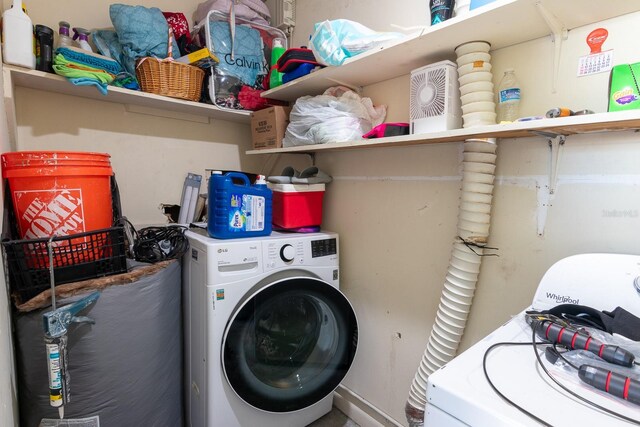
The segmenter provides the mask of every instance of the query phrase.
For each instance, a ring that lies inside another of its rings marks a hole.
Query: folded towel
[[[104,83],[110,84],[115,79],[115,75],[111,74],[107,71],[86,66],[65,59],[61,54],[58,54],[54,57],[53,66],[54,71],[58,74],[68,78],[76,78],[81,77],[94,78]]]
[[[69,61],[81,64],[92,68],[105,70],[114,75],[116,75],[124,71],[123,67],[116,61],[105,56],[97,54],[73,47],[61,47],[56,50],[56,53],[61,54]]]
[[[59,53],[54,56],[53,67],[55,73],[65,77],[72,83],[76,85],[95,85],[101,93],[106,95],[107,91],[107,85],[114,81],[115,75],[101,69],[94,68],[68,60],[61,54]]]
[[[139,84],[136,78],[132,76],[128,72],[124,72],[116,76],[115,80],[111,83],[113,86],[122,87],[133,90],[140,90]]]
[[[72,84],[80,86],[85,86],[92,85],[96,86],[99,91],[104,95],[107,95],[107,84],[101,82],[93,78],[67,78]]]

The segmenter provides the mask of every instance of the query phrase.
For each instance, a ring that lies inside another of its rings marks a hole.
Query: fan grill
[[[446,67],[441,67],[416,74],[411,77],[411,92],[410,113],[412,119],[419,119],[427,117],[434,117],[443,115],[446,109],[447,71]]]

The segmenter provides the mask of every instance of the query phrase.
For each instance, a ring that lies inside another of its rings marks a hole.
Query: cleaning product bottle
[[[216,238],[225,239],[271,235],[272,226],[272,192],[266,185],[264,176],[259,176],[255,184],[251,185],[249,179],[246,174],[235,172],[229,172],[225,174],[218,172],[211,175],[209,179],[208,190],[208,202],[207,229],[210,236]]]
[[[498,123],[505,121],[512,122],[519,118],[519,106],[521,98],[521,93],[520,86],[517,80],[513,69],[506,69],[498,87]]]
[[[63,21],[59,21],[59,32],[58,37],[56,43],[56,49],[60,47],[70,47],[74,46],[74,42],[70,35],[70,23]]]
[[[36,59],[34,49],[34,39],[32,22],[28,15],[23,11],[21,0],[13,0],[13,5],[11,9],[6,10],[3,14],[2,38],[3,42],[3,58],[5,63],[24,67],[34,69],[36,65]]]
[[[276,66],[278,59],[284,54],[285,50],[282,40],[276,37],[273,41],[271,56],[271,69],[270,73],[269,82],[270,89],[274,88],[282,84],[282,79],[283,73],[277,72]]]
[[[47,72],[54,73],[52,66],[53,54],[53,47],[54,31],[50,28],[46,26],[37,24],[35,27],[36,53],[36,69]]]
[[[430,0],[431,25],[434,25],[449,19],[452,17],[454,8],[455,0]]]
[[[89,35],[89,31],[83,28],[78,27],[74,27],[73,30],[74,34],[73,39],[78,44],[80,48],[86,51],[93,52],[93,50],[89,44],[88,39]]]

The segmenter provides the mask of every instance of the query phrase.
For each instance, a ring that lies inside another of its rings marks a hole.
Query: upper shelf
[[[627,111],[548,119],[466,128],[440,132],[373,139],[292,147],[272,149],[250,150],[246,154],[270,154],[325,151],[383,147],[392,147],[431,144],[436,143],[457,142],[477,138],[515,138],[545,135],[569,135],[613,131],[636,130],[640,129],[640,110]]]
[[[392,44],[385,45],[349,59],[342,66],[325,68],[263,93],[262,96],[277,100],[292,101],[303,95],[318,95],[329,87],[341,84],[353,87],[365,86],[410,73],[413,69],[442,60],[455,58],[454,48],[466,42],[480,39],[490,42],[494,50],[550,35],[551,30],[538,9],[542,7],[555,16],[567,30],[612,18],[640,10],[640,2],[625,0],[497,0],[463,15],[450,19]]]
[[[167,97],[113,86],[108,86],[108,95],[102,95],[94,86],[77,86],[72,84],[63,77],[53,74],[35,70],[30,70],[4,64],[5,79],[9,78],[14,86],[27,87],[51,92],[128,105],[133,105],[170,111],[192,115],[208,117],[224,120],[246,123],[250,121],[249,112],[243,111],[223,110],[213,105]]]

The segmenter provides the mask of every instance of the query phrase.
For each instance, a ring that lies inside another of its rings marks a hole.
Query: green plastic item
[[[283,73],[277,72],[276,66],[278,59],[285,53],[285,49],[281,40],[279,39],[274,39],[271,54],[271,68],[269,80],[269,88],[272,89],[282,84],[282,79]]]
[[[633,64],[622,64],[613,67],[610,75],[608,112],[632,110],[640,108],[640,90],[638,86],[638,80],[640,77],[640,62]]]

